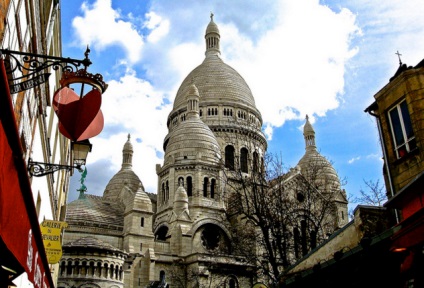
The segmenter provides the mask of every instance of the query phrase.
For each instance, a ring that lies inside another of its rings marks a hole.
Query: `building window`
[[[253,154],[253,172],[259,172],[259,156],[257,152],[255,151]]]
[[[141,227],[144,227],[144,217],[141,217],[141,224],[140,222]]]
[[[209,180],[206,176],[204,179],[203,186],[203,196],[206,197],[208,196],[208,190]]]
[[[188,197],[192,196],[192,177],[190,176],[188,176],[186,180],[187,184],[187,195]]]
[[[210,195],[211,198],[214,198],[215,194],[216,179],[215,181],[215,179],[211,179]]]
[[[403,157],[410,152],[416,148],[416,142],[406,101],[404,100],[399,104],[389,111],[389,118],[390,126],[395,146],[396,155],[398,159]]]
[[[247,149],[243,147],[240,151],[240,167],[242,172],[247,173],[248,173],[248,151]]]
[[[225,167],[229,169],[230,170],[234,170],[234,152],[235,150],[233,146],[229,145],[225,147]]]

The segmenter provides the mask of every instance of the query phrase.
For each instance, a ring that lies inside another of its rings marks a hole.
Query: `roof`
[[[110,202],[105,200],[100,196],[85,194],[83,198],[78,199],[68,204],[66,216],[66,220],[70,226],[71,225],[76,222],[78,226],[96,226],[96,224],[101,224],[107,226],[109,225],[122,227],[124,223],[123,206],[115,202]]]

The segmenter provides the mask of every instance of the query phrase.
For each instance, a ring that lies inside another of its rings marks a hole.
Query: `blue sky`
[[[386,84],[399,66],[398,51],[402,54],[401,60],[408,65],[415,65],[424,58],[424,6],[421,0],[362,0],[330,1],[304,0],[228,1],[224,0],[190,1],[156,0],[150,1],[129,0],[123,1],[100,0],[80,1],[62,1],[62,56],[81,59],[88,44],[91,50],[89,72],[102,74],[109,86],[103,97],[102,109],[105,119],[105,126],[101,134],[91,139],[93,150],[88,157],[86,185],[90,194],[101,195],[110,178],[121,168],[122,148],[130,132],[134,148],[133,169],[142,181],[147,191],[156,193],[157,177],[155,171],[155,164],[163,164],[163,140],[167,133],[166,120],[178,87],[189,72],[203,61],[205,49],[204,34],[212,11],[221,33],[221,55],[224,61],[238,71],[249,85],[264,121],[263,129],[269,140],[269,152],[281,154],[287,167],[294,167],[303,155],[305,150],[302,128],[308,113],[316,133],[316,143],[320,152],[330,160],[339,174],[347,183],[344,187],[349,195],[356,195],[361,188],[365,189],[364,180],[382,181],[382,156],[375,120],[363,110],[373,102],[373,96]],[[76,199],[80,175],[76,172],[71,181],[70,201]]]

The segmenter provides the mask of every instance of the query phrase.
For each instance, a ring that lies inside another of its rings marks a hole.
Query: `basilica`
[[[79,198],[67,205],[66,220],[68,226],[63,237],[63,256],[60,263],[58,287],[97,287],[102,288],[161,287],[250,287],[264,281],[256,272],[255,265],[236,253],[234,247],[233,229],[234,221],[242,221],[243,217],[228,217],[228,210],[231,205],[231,191],[228,184],[229,171],[239,171],[245,178],[262,168],[268,142],[262,131],[262,119],[249,86],[238,72],[224,62],[220,56],[221,35],[212,15],[205,34],[206,49],[204,61],[186,76],[176,94],[172,109],[167,119],[168,132],[163,141],[164,159],[162,164],[156,164],[157,190],[154,194],[145,190],[141,180],[143,175],[137,175],[132,167],[133,153],[137,153],[133,148],[130,135],[123,142],[121,169],[110,180],[101,196],[81,193]],[[301,176],[313,161],[323,163],[326,179],[330,179],[323,189],[335,190],[333,200],[335,209],[331,210],[332,227],[327,227],[329,235],[348,222],[346,193],[340,188],[340,181],[334,167],[316,150],[314,130],[307,117],[304,128],[305,154],[284,179],[294,179]],[[260,249],[250,248],[260,254]]]

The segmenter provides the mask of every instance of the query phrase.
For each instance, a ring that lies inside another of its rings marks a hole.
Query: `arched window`
[[[203,196],[205,197],[209,196],[206,194],[208,194],[208,190],[209,180],[206,176],[204,179],[203,186]]]
[[[228,283],[229,283],[229,288],[236,288],[236,281],[234,279],[230,279]]]
[[[255,152],[257,151],[253,152],[253,172],[260,172],[258,171],[259,169],[259,157],[257,152]]]
[[[306,222],[307,221],[303,220],[301,222],[301,238],[302,252],[302,256],[304,256],[306,255],[308,251],[307,244],[307,227]]]
[[[311,249],[312,249],[316,248],[317,242],[317,233],[315,231],[311,231],[310,234],[310,239],[311,237],[310,241]]]
[[[166,240],[166,236],[168,232],[168,228],[165,226],[163,226],[159,228],[156,233],[155,236],[157,240],[165,241]]]
[[[229,169],[230,170],[234,170],[235,167],[234,162],[234,154],[235,150],[233,146],[229,145],[225,147],[225,167]]]
[[[162,183],[162,192],[161,190],[162,194],[161,192],[162,196],[161,194],[162,198],[162,203],[165,203],[165,183]]]
[[[178,186],[180,186],[184,187],[184,178],[183,177],[179,177],[178,180]]]
[[[299,251],[300,249],[299,250],[300,234],[299,229],[296,227],[295,227],[293,232],[294,236],[294,245],[295,257],[298,258],[300,257]]]
[[[215,179],[211,179],[210,193],[210,197],[213,198],[214,198],[215,190],[216,181]]]
[[[248,173],[248,151],[244,146],[240,151],[240,168],[242,172],[247,173]]]
[[[166,185],[165,198],[167,202],[169,199],[169,183],[170,182],[166,181]]]
[[[161,270],[160,273],[160,282],[162,283],[166,283],[165,275],[165,271],[163,270]]]
[[[192,196],[192,177],[190,176],[188,176],[186,180],[187,184],[187,194],[189,197]]]
[[[68,263],[66,271],[66,275],[72,275],[72,262],[70,261],[68,261]]]

